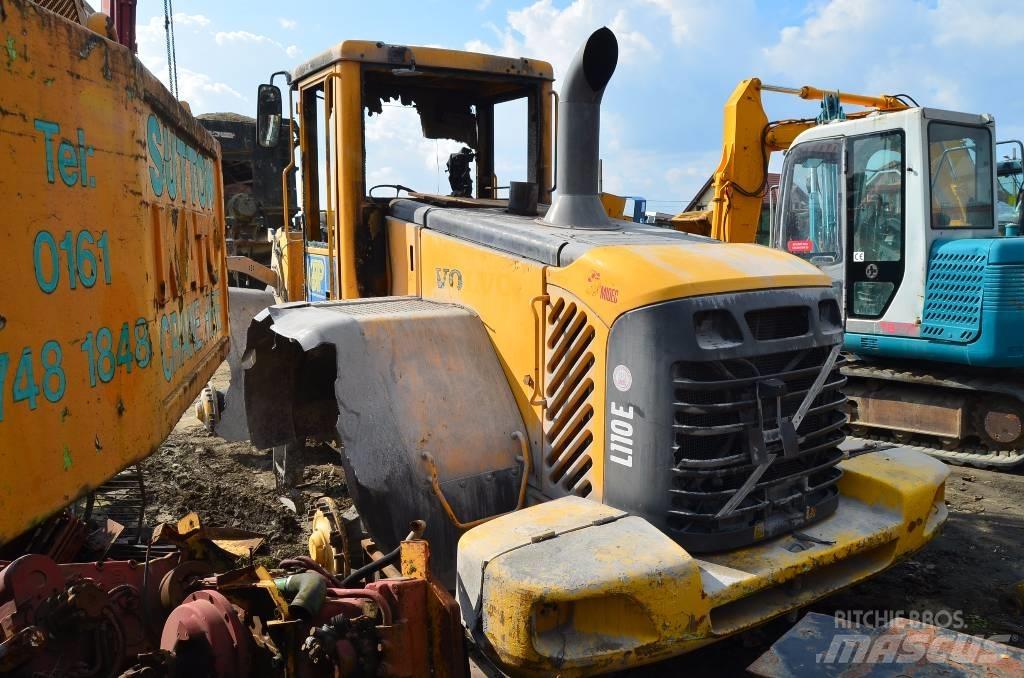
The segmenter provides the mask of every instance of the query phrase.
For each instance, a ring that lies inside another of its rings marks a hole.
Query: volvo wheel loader
[[[613,32],[602,28],[589,37],[567,71],[554,108],[551,67],[545,62],[365,41],[345,41],[290,72],[286,97],[273,83],[260,86],[257,125],[264,144],[276,141],[284,108],[301,130],[297,168],[304,215],[325,214],[324,228],[307,218],[303,232],[282,223],[275,246],[275,273],[288,303],[263,310],[249,326],[244,354],[244,414],[253,443],[266,449],[317,439],[336,442],[356,506],[377,548],[387,552],[401,539],[411,518],[425,518],[435,573],[456,594],[468,633],[500,667],[511,674],[589,674],[658,661],[729,636],[880,572],[930,541],[946,519],[943,464],[922,454],[898,448],[847,457],[840,448],[846,423],[840,305],[829,277],[797,255],[610,219],[598,196],[600,102],[618,59]],[[473,155],[472,188],[461,170],[450,196],[370,185],[366,152],[368,117],[397,102],[415,108],[425,138],[457,140]],[[496,124],[495,108],[512,100],[524,111],[521,174],[497,177],[495,147],[512,133]],[[229,398],[223,415],[243,413]],[[509,198],[496,192],[508,180]]]
[[[993,117],[921,107],[906,95],[873,97],[809,88],[773,87],[752,78],[739,84],[725,107],[723,153],[715,178],[711,213],[680,214],[672,225],[686,231],[700,230],[728,242],[753,242],[767,185],[768,158],[772,151],[786,150],[772,227],[772,246],[816,264],[831,277],[841,294],[846,350],[853,356],[844,368],[855,433],[908,443],[918,439],[930,454],[952,463],[1009,469],[1024,463],[1024,342],[1024,242],[1018,224],[997,218],[998,195],[1015,204],[1020,187],[1013,184],[1014,165],[997,165]],[[818,119],[769,122],[760,99],[765,90],[824,100]],[[845,114],[842,103],[864,106],[867,110]]]

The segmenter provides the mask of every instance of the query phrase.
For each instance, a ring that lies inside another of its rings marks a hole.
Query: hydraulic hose
[[[322,607],[327,592],[327,580],[316,572],[308,571],[273,580],[276,586],[284,595],[291,596],[288,612],[292,618],[308,620],[316,616]]]

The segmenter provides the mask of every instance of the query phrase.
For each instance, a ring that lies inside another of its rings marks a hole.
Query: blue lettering
[[[161,348],[161,359],[165,380],[169,382],[174,374],[173,358],[173,348],[169,357],[166,350],[167,342],[165,339],[170,339],[170,326],[168,317],[165,313],[161,318],[160,344]]]
[[[67,141],[62,141],[59,146],[58,150],[59,154],[58,163],[58,167],[61,178],[65,185],[69,186],[74,186],[78,181],[78,170],[79,162],[74,145]]]
[[[78,150],[80,165],[81,187],[95,187],[95,177],[88,177],[87,166],[87,158],[94,155],[94,148],[90,146],[85,146],[84,130],[80,128],[77,130]]]
[[[147,142],[151,165],[149,168],[149,175],[152,189],[155,195],[159,197],[163,194],[164,183],[162,175],[163,160],[159,144],[160,143],[161,131],[159,123],[155,115],[150,114],[147,124]]]
[[[59,124],[39,119],[35,119],[34,124],[35,128],[44,134],[45,160],[47,179],[49,183],[55,183],[55,178],[53,146],[52,142],[55,135],[59,133],[60,129]]]
[[[177,183],[174,136],[170,131],[165,128],[163,138],[163,148],[164,152],[163,161],[163,173],[165,184],[167,188],[167,194],[169,199],[174,200],[177,198]]]

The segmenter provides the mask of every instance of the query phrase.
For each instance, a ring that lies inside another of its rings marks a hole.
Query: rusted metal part
[[[151,649],[163,617],[148,622],[143,609],[159,609],[159,600],[155,585],[147,589],[144,583],[147,568],[152,581],[160,581],[174,566],[178,556],[173,555],[155,559],[145,565],[132,561],[116,561],[58,564],[45,555],[25,555],[8,564],[0,563],[0,642],[8,651],[5,659],[0,658],[0,668],[19,667],[38,675],[49,675],[66,667],[68,662],[85,667],[79,675],[111,675],[133,663],[136,655]],[[45,643],[34,642],[34,628],[44,632]]]
[[[959,441],[971,430],[967,419],[968,399],[963,393],[947,393],[905,385],[854,381],[847,385],[846,394],[855,405],[855,417],[850,424],[861,426],[927,435]]]
[[[164,610],[171,610],[182,603],[192,589],[196,588],[202,579],[213,574],[212,566],[207,561],[191,560],[186,560],[169,571],[164,575],[159,584],[160,600]]]
[[[435,676],[444,677],[465,676],[467,667],[464,634],[458,605],[449,592],[430,576],[430,547],[427,541],[419,539],[405,540],[401,546],[401,576],[428,581],[428,587],[426,603],[428,625],[428,636],[431,640],[430,654]]]
[[[11,563],[0,562],[0,670],[28,671],[35,675],[60,673],[70,660],[79,669],[75,676],[125,675],[154,678],[191,673],[228,677],[257,673],[311,675],[327,670],[329,675],[434,676],[466,676],[467,668],[457,604],[431,574],[428,545],[420,539],[426,526],[415,520],[403,545],[406,555],[404,576],[376,581],[361,588],[344,588],[314,561],[305,557],[282,561],[290,570],[270,572],[256,564],[215,574],[212,562],[183,559],[197,553],[219,560],[227,557],[223,542],[243,542],[238,532],[205,527],[197,515],[191,513],[180,521],[159,526],[155,542],[177,545],[179,552],[140,563],[133,561],[58,564],[44,555],[25,555]]]
[[[814,676],[828,676],[848,678],[908,678],[915,676],[934,678],[1017,678],[1024,675],[1024,650],[1001,643],[996,638],[988,639],[971,636],[948,629],[898,617],[880,628],[858,625],[817,613],[809,613],[748,668],[752,674],[766,678],[799,678]]]
[[[228,270],[242,273],[272,287],[279,287],[280,283],[278,275],[268,266],[260,263],[247,256],[238,256],[237,255],[227,257],[227,264]]]
[[[963,397],[967,403],[967,433],[977,434],[981,443],[971,443],[971,437],[954,444],[948,439],[922,439],[917,449],[955,465],[968,465],[983,468],[1012,468],[1024,463],[1024,441],[1000,441],[985,434],[985,417],[988,411],[1017,412],[1019,418],[1024,418],[1024,388],[1018,375],[1012,370],[989,370],[978,368],[966,373],[962,370],[936,368],[933,364],[926,373],[914,367],[871,364],[853,360],[843,368],[843,372],[849,379],[848,391],[854,392],[873,382],[881,383],[892,389],[925,387],[935,394]],[[857,435],[875,440],[891,440],[894,436],[890,429],[865,427]],[[1012,433],[1012,421],[1002,420],[1003,425],[1010,424]],[[998,425],[994,432],[999,433]]]
[[[436,465],[433,457],[430,453],[424,452],[422,457],[428,469],[432,489],[447,516],[457,529],[464,531],[493,519],[503,514],[488,516],[469,522],[461,522],[457,517],[441,486]],[[523,464],[523,470],[517,504],[513,511],[524,508],[529,480],[532,474],[531,457],[526,436],[520,431],[512,431],[512,437],[519,441],[521,449],[521,460]]]
[[[87,540],[88,527],[86,523],[70,513],[66,511],[45,521],[34,529],[25,545],[22,552],[45,554],[57,562],[66,562],[78,555]]]
[[[160,642],[161,649],[174,652],[178,661],[187,664],[194,661],[199,668],[203,659],[207,659],[213,675],[222,678],[249,675],[253,641],[231,602],[221,593],[211,590],[203,590],[189,595],[183,604],[173,610],[165,623]]]
[[[0,671],[6,672],[15,668],[38,651],[45,647],[47,639],[45,632],[38,627],[30,626],[19,631],[5,640],[0,641]]]
[[[192,592],[168,617],[161,636],[161,647],[165,654],[156,661],[152,656],[133,667],[133,675],[164,676],[205,657],[215,676],[246,675],[262,667],[278,674],[288,668],[288,675],[321,675],[368,675],[422,677],[435,676],[462,678],[468,674],[457,607],[450,595],[431,578],[427,543],[416,540],[405,545],[416,576],[380,580],[355,589],[326,586],[322,576],[312,571],[290,575],[288,584],[270,579],[270,574],[258,567],[247,567],[203,580],[204,589]]]
[[[202,525],[199,515],[194,512],[187,515],[176,523],[162,523],[155,528],[151,540],[153,544],[170,544],[180,548],[192,557],[198,559],[211,556],[226,564],[232,562],[235,558],[250,557],[264,542],[266,538],[257,533],[236,528],[210,527]]]

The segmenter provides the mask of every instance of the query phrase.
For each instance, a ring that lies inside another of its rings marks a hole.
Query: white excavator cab
[[[880,333],[879,323],[911,335],[919,328],[929,260],[935,241],[988,238],[998,235],[994,197],[996,193],[994,120],[988,115],[974,115],[927,108],[912,108],[816,126],[801,133],[787,154],[781,179],[773,245],[817,264],[845,289],[844,306],[848,332]]]

